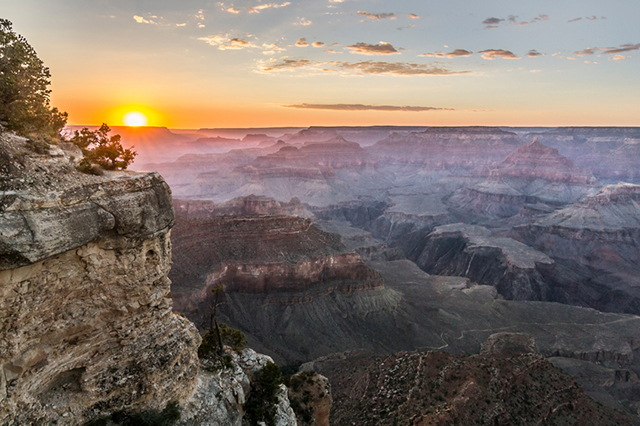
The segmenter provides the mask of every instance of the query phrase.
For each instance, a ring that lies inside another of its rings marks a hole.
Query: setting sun
[[[123,118],[123,123],[127,126],[131,127],[135,127],[146,126],[148,122],[148,117],[141,112],[133,111],[125,114]]]

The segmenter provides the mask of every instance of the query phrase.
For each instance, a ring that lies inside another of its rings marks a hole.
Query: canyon
[[[636,424],[640,415],[640,304],[637,293],[640,232],[640,189],[635,171],[637,129],[438,127],[203,129],[192,131],[153,130],[148,140],[167,139],[149,146],[143,129],[128,139],[144,148],[134,168],[153,172],[105,172],[99,176],[80,174],[73,168],[81,155],[70,143],[52,147],[49,153],[24,155],[29,146],[20,138],[3,136],[0,224],[1,331],[0,423],[32,422],[77,424],[122,410],[161,410],[175,402],[183,408],[179,424],[204,425],[219,417],[239,426],[257,372],[272,360],[299,373],[298,390],[279,388],[278,424],[374,424],[484,421],[507,425],[512,416],[529,425],[546,420],[576,424]],[[212,318],[244,333],[251,349],[228,353],[232,366],[216,372],[202,370],[196,351]],[[532,405],[525,397],[540,400],[552,392],[548,405]],[[479,418],[481,404],[496,415]],[[325,398],[331,389],[333,404]]]

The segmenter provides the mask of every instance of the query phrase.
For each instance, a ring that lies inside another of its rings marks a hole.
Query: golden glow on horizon
[[[148,118],[143,113],[136,111],[131,111],[126,113],[123,117],[123,125],[131,127],[142,127],[148,125]]]

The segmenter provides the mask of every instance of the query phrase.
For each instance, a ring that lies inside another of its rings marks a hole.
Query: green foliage
[[[114,424],[118,426],[170,426],[175,424],[180,418],[180,407],[175,401],[167,405],[164,410],[160,411],[156,410],[148,410],[141,412],[130,412],[118,411],[109,416],[102,417],[88,422],[83,426],[106,426]]]
[[[91,131],[84,127],[80,132],[75,131],[74,135],[70,140],[84,151],[85,156],[79,165],[78,170],[85,172],[94,172],[93,164],[97,164],[102,168],[108,170],[124,170],[132,163],[137,153],[129,149],[124,149],[120,142],[121,138],[120,135],[109,136],[110,129],[107,124],[103,123],[101,127],[95,131]]]
[[[0,123],[8,130],[12,130],[21,135],[29,137],[38,134],[45,134],[51,137],[58,137],[67,120],[67,113],[50,107],[50,71],[38,57],[34,49],[23,36],[16,34],[12,29],[12,23],[5,19],[0,19]]]
[[[269,426],[275,425],[275,417],[278,401],[277,394],[281,383],[282,385],[282,378],[279,367],[274,362],[268,362],[256,375],[251,392],[244,406],[245,412],[245,418],[250,425],[256,425],[260,422],[264,422]]]
[[[222,339],[223,344],[231,347],[235,351],[239,353],[246,347],[247,343],[246,339],[243,333],[241,331],[228,327],[225,323],[220,323],[219,328]]]

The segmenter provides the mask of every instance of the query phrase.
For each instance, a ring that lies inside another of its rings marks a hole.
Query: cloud
[[[312,21],[308,20],[303,17],[302,18],[298,18],[298,22],[294,23],[294,25],[307,26],[311,25],[312,23]]]
[[[385,42],[381,42],[377,44],[370,44],[359,42],[355,44],[344,47],[351,50],[351,53],[367,55],[376,55],[399,54],[399,52],[389,43]]]
[[[489,49],[477,52],[481,54],[482,58],[489,60],[492,60],[496,58],[511,59],[521,59],[510,51],[501,49]]]
[[[154,25],[158,25],[158,23],[153,21],[154,20],[148,20],[140,16],[134,15],[133,18],[137,23],[150,24]]]
[[[285,51],[286,49],[280,47],[276,44],[275,43],[269,44],[263,44],[262,47],[264,49],[262,53],[266,55],[275,54],[276,52]]]
[[[499,26],[499,24],[506,21],[511,25],[524,26],[535,23],[541,21],[549,21],[549,16],[545,14],[540,14],[529,21],[526,20],[518,22],[518,16],[514,15],[510,15],[505,19],[493,17],[485,19],[482,23],[486,25],[485,28],[488,29],[497,29]]]
[[[445,55],[449,58],[458,57],[466,57],[471,56],[472,52],[464,49],[456,49],[451,52],[449,52]]]
[[[482,23],[486,25],[494,25],[498,24],[503,21],[505,20],[503,19],[492,17],[484,20]]]
[[[230,7],[226,9],[227,12],[235,14],[239,14],[240,12],[240,10],[233,7]]]
[[[615,61],[625,60],[626,59],[631,58],[631,56],[617,55],[616,55],[611,58],[611,59]]]
[[[264,72],[280,71],[304,69],[316,72],[338,72],[344,75],[358,75],[362,74],[379,75],[410,76],[445,76],[465,74],[471,73],[468,71],[454,71],[441,64],[419,64],[403,62],[367,61],[354,62],[338,61],[313,61],[305,59],[294,59],[284,58],[279,61],[273,59],[267,62],[261,62],[260,70]]]
[[[385,13],[375,14],[362,11],[358,11],[357,13],[371,19],[376,20],[385,19],[387,18],[392,19],[396,19],[396,17],[394,13]]]
[[[295,44],[295,46],[301,47],[305,47],[309,46],[309,44],[306,40],[306,38],[302,37],[300,38],[299,38]]]
[[[640,49],[640,43],[638,44],[624,44],[617,48],[612,47],[606,48],[601,49],[603,54],[613,54],[626,52],[638,50]]]
[[[574,54],[581,57],[587,55],[591,55],[595,54],[596,51],[600,49],[596,48],[588,48],[581,51],[578,51],[574,52]]]
[[[205,19],[204,13],[204,10],[202,9],[200,9],[197,14],[193,15],[198,19],[203,20]]]
[[[259,12],[266,9],[275,8],[280,8],[285,7],[291,4],[290,2],[285,2],[280,4],[274,3],[268,3],[255,6],[251,7],[248,8],[249,13],[261,13]]]
[[[312,46],[318,48],[323,47],[324,45],[324,43],[319,41],[316,41],[312,43]]]
[[[539,73],[543,71],[538,69],[537,69],[533,69],[529,71],[532,73]]]
[[[408,15],[407,13],[407,18],[414,19],[418,19],[419,17],[418,15],[413,13],[409,13]]]
[[[338,51],[337,51],[333,49],[329,48],[331,49],[327,49],[323,52],[332,53],[340,53],[340,54],[344,52]]]
[[[448,111],[455,110],[452,108],[430,107],[418,106],[403,106],[381,105],[348,104],[313,104],[302,103],[302,104],[282,105],[280,106],[288,108],[309,109],[344,111],[383,111],[406,112],[440,111]]]
[[[545,14],[541,14],[531,20],[531,23],[534,23],[540,21],[547,21],[549,20],[549,16]]]
[[[182,24],[176,24],[177,27],[184,27],[188,24],[184,23],[180,23]]]
[[[199,23],[197,24],[198,28],[202,28],[206,27],[206,25],[201,23]]]
[[[526,55],[526,56],[531,57],[535,57],[544,56],[545,54],[538,52],[534,49],[532,50],[530,50]]]
[[[584,17],[577,17],[569,20],[566,22],[571,23],[576,22],[581,20],[584,19],[591,21],[596,21],[594,20],[601,19],[603,20],[608,19],[604,16],[601,16],[599,19],[597,16],[593,15],[592,16]]]
[[[210,36],[198,38],[198,39],[207,43],[213,46],[217,46],[219,50],[240,50],[249,47],[255,48],[259,46],[257,46],[252,44],[248,41],[237,37],[231,38],[227,35],[218,35],[214,36]]]

